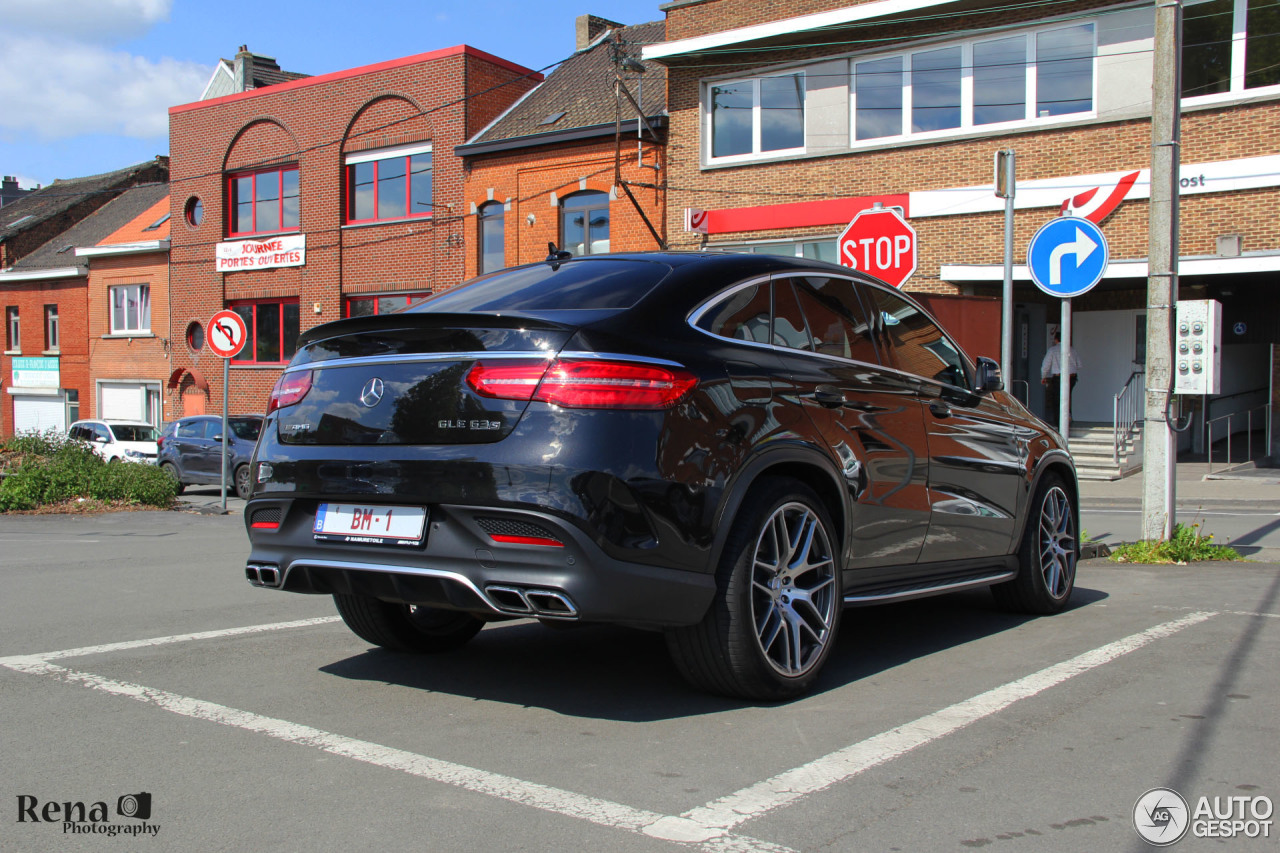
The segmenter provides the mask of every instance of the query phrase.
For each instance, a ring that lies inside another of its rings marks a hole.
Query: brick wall
[[[159,383],[163,390],[171,372],[168,350],[171,345],[169,318],[168,256],[164,251],[144,254],[94,257],[91,261],[87,289],[87,321],[90,397],[81,396],[82,417],[88,417],[87,411],[98,412],[97,386],[98,380],[132,380]],[[151,321],[151,334],[119,337],[111,335],[110,314],[110,289],[113,285],[149,284]],[[164,405],[161,421],[173,420],[177,415],[168,405]]]
[[[605,192],[615,191],[615,140],[611,137],[600,140],[526,149],[500,154],[469,157],[465,191],[468,211],[492,200],[509,203],[504,219],[506,265],[542,261],[546,256],[549,241],[561,246],[560,209],[551,202],[584,189]],[[653,251],[660,246],[621,186],[616,188],[616,197],[610,201],[610,252]],[[634,137],[624,138],[621,150],[622,180],[652,184],[665,170],[664,149],[648,143],[644,147],[643,166],[639,166]],[[666,212],[661,191],[635,186],[631,190],[653,226],[662,236]],[[475,275],[478,269],[480,245],[476,217],[468,217],[465,238],[467,275]],[[656,162],[664,167],[656,171],[652,167]]]
[[[464,209],[462,167],[453,150],[538,81],[527,70],[469,48],[451,48],[365,68],[321,76],[173,109],[170,116],[172,175],[172,296],[170,338],[174,342],[172,367],[191,369],[210,384],[209,412],[221,411],[221,361],[207,349],[195,353],[185,344],[185,330],[191,322],[204,323],[231,300],[297,296],[302,330],[341,317],[343,294],[448,289],[466,277],[462,235],[473,218]],[[213,248],[227,234],[225,175],[234,170],[266,163],[286,163],[299,165],[301,231],[307,238],[305,267],[216,273]],[[430,218],[343,227],[343,155],[354,151],[428,141],[433,145],[433,214]],[[280,368],[276,366],[234,366],[231,370],[231,411],[262,412]],[[202,199],[205,221],[195,228],[184,222],[183,211],[193,195]],[[180,412],[181,401],[175,388],[167,403]]]
[[[1150,164],[1150,123],[1142,119],[915,144],[811,158],[703,170],[699,161],[699,82],[706,69],[674,67],[670,74],[670,156],[668,226],[673,248],[698,248],[703,237],[682,230],[683,208],[720,209],[821,199],[874,195],[987,184],[991,182],[993,151],[1007,147],[1017,150],[1019,182],[1054,177],[1147,168]],[[1280,190],[1260,189],[1241,192],[1183,196],[1181,219],[1181,254],[1215,254],[1217,236],[1242,233],[1246,250],[1280,246],[1280,217],[1275,216]],[[1280,103],[1262,102],[1185,113],[1182,124],[1182,162],[1189,163],[1246,158],[1280,152]],[[911,219],[920,239],[919,268],[905,289],[945,293],[959,290],[939,277],[940,264],[999,264],[1003,256],[1003,213]],[[1147,257],[1147,202],[1132,201],[1124,203],[1104,225],[1113,260]],[[831,226],[715,235],[715,242],[835,236],[842,226]],[[1055,212],[1048,209],[1019,210],[1015,217],[1015,256],[1021,264],[1031,235]]]
[[[87,336],[86,283],[84,277],[64,280],[32,281],[7,285],[0,293],[0,311],[9,306],[18,306],[21,326],[21,357],[57,356],[59,360],[60,388],[78,390],[81,403],[81,418],[91,416],[87,403],[91,398]],[[12,355],[0,355],[0,385],[6,390],[0,393],[0,436],[13,435],[14,421],[13,397],[6,391],[12,385]],[[59,350],[55,352],[45,352],[44,305],[57,305],[59,321]]]

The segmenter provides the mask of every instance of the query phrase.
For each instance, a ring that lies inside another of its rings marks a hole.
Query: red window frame
[[[228,303],[228,308],[239,313],[245,321],[248,333],[244,348],[231,360],[232,364],[240,365],[257,364],[286,364],[296,351],[297,338],[300,333],[300,322],[299,300],[296,296],[289,298],[272,298],[253,300],[239,300]],[[277,360],[260,360],[258,356],[260,350],[258,329],[260,318],[260,307],[268,305],[279,306],[276,324],[276,348],[281,357]],[[286,306],[294,306],[293,314],[298,321],[299,328],[286,329]]]
[[[367,294],[350,295],[344,298],[343,313],[344,318],[353,316],[351,312],[352,302],[373,302],[373,316],[381,313],[381,301],[390,298],[401,298],[405,299],[404,307],[418,300],[423,299],[431,295],[430,291],[423,292],[401,293]],[[367,314],[358,316],[370,316]]]
[[[344,167],[344,224],[359,224],[415,218],[430,218],[433,214],[432,200],[434,196],[434,159],[432,149],[413,153],[391,155],[386,157],[364,160],[354,163],[346,163]],[[405,186],[404,213],[398,216],[379,217],[380,170],[383,164],[400,161],[404,166],[403,177]],[[427,209],[421,212],[413,212],[414,205],[412,159],[423,155],[431,157],[431,167],[427,170],[430,177],[429,197],[426,201]],[[373,170],[372,181],[372,217],[357,218],[354,212],[356,171],[359,166],[371,166]]]
[[[295,165],[250,171],[242,171],[228,175],[226,184],[227,210],[227,232],[229,236],[245,236],[249,235],[282,233],[300,230],[300,182],[297,178],[299,168]],[[257,223],[258,207],[257,194],[259,182],[269,176],[275,176],[277,193],[276,199],[278,228],[259,228]],[[236,191],[237,180],[252,178],[251,225],[250,230],[236,230],[238,202]],[[285,222],[285,186],[284,175],[292,173],[298,186],[298,194],[288,197],[297,199],[297,209],[294,214],[295,221]]]

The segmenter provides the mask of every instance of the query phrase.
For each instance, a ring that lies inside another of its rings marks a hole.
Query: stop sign
[[[917,264],[917,239],[915,230],[893,208],[873,208],[859,212],[838,238],[838,263],[872,275],[895,287],[900,287],[915,271]]]

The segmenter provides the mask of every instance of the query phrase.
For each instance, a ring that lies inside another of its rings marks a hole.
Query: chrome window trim
[[[967,356],[946,331],[923,307],[903,291],[870,281],[865,281],[854,276],[823,269],[801,270],[789,269],[745,280],[715,294],[697,305],[686,318],[686,322],[697,332],[719,341],[729,342],[736,345],[804,356],[851,365],[868,366],[919,382],[932,384],[941,388],[955,389],[973,395],[973,389],[942,382],[936,379],[907,372],[881,362],[871,363],[829,354],[778,346],[773,344],[742,340],[715,334],[697,325],[702,316],[713,307],[743,289],[763,283],[771,283],[775,279],[814,276],[843,279],[859,285],[893,292],[922,313],[942,332],[943,336],[967,363]]]

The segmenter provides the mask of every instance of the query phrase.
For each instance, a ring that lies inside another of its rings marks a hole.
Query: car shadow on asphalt
[[[606,625],[551,627],[527,620],[490,624],[462,650],[434,655],[403,654],[378,648],[319,668],[322,672],[342,678],[371,681],[513,705],[539,707],[569,716],[627,722],[652,722],[767,704],[702,694],[685,683],[668,657],[662,634]],[[917,601],[846,610],[835,648],[810,697],[840,688],[923,657],[999,634],[1039,618],[1007,613],[998,608],[987,590],[976,590]],[[1086,607],[1108,597],[1103,591],[1077,587],[1070,609]]]

